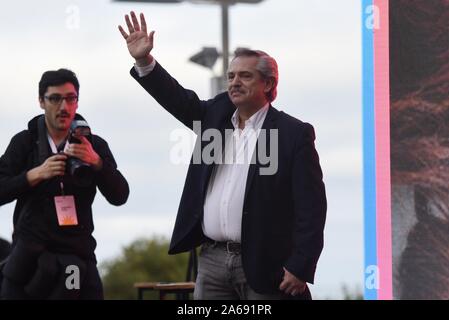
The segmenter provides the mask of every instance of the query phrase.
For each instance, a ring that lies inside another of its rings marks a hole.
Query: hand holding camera
[[[97,171],[101,170],[103,162],[92,146],[91,141],[92,138],[90,128],[86,121],[82,120],[73,120],[70,129],[68,143],[63,153],[68,156],[67,163],[67,171],[70,176],[72,176],[74,183],[81,187],[83,186],[87,187],[93,182],[93,171]]]
[[[103,163],[101,158],[93,148],[91,142],[91,134],[90,129],[86,121],[82,120],[73,120],[69,132],[68,144],[63,152],[49,157],[39,166],[27,172],[27,179],[30,185],[34,186],[44,180],[47,180],[57,176],[63,176],[68,173],[73,179],[74,183],[80,186],[86,186],[90,185],[93,179],[93,171],[97,171],[101,170]]]
[[[97,171],[102,168],[102,161],[98,154],[96,153],[88,139],[84,136],[76,136],[74,137],[80,141],[80,143],[70,143],[64,151],[66,155],[76,158],[92,166],[93,170]]]
[[[46,159],[44,163],[37,167],[27,172],[27,179],[30,185],[33,186],[37,185],[41,181],[50,179],[56,176],[63,176],[65,173],[67,156],[63,154],[58,154],[50,157]]]

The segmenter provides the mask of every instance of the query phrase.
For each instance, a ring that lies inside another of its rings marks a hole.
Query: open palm
[[[148,56],[153,48],[154,31],[150,32],[150,34],[147,34],[147,28],[145,19],[143,14],[140,14],[140,25],[134,12],[131,12],[132,23],[128,15],[125,15],[126,24],[127,24],[129,32],[129,36],[120,25],[119,29],[126,42],[131,56],[137,60],[142,59]]]

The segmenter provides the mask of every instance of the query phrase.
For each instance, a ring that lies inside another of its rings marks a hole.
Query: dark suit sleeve
[[[117,168],[117,165],[106,141],[97,136],[93,136],[93,147],[102,159],[103,163],[102,169],[96,173],[96,182],[99,190],[109,203],[118,206],[123,204],[127,201],[129,194],[129,186],[125,178]]]
[[[315,136],[313,127],[309,124],[303,124],[303,129],[297,142],[295,148],[294,161],[292,171],[292,190],[294,206],[295,222],[293,234],[293,240],[294,244],[293,253],[286,263],[285,268],[301,280],[313,283],[316,266],[319,257],[323,247],[323,236],[327,205],[324,184],[322,180],[322,172],[320,167],[318,155],[314,145]]]
[[[6,204],[15,200],[21,195],[30,190],[30,186],[27,179],[26,159],[31,147],[31,143],[30,139],[27,139],[28,136],[26,132],[21,132],[13,137],[4,154],[0,159],[0,205]]]
[[[147,75],[140,78],[133,66],[130,73],[141,85],[157,102],[186,126],[193,130],[193,121],[202,121],[205,116],[207,102],[199,99],[195,92],[184,88],[160,65],[156,63],[155,68]]]

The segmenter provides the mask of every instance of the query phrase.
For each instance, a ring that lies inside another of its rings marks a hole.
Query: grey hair
[[[277,95],[277,88],[279,76],[278,71],[278,66],[276,60],[263,51],[259,50],[253,50],[246,48],[239,48],[235,50],[233,59],[243,56],[249,57],[254,56],[259,58],[256,68],[260,73],[263,79],[266,80],[272,79],[274,80],[272,89],[266,93],[267,100],[270,102],[274,101]]]

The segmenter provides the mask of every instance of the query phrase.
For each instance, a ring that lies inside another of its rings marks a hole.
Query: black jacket
[[[241,233],[243,266],[248,283],[256,292],[265,293],[278,291],[284,265],[292,273],[302,280],[313,283],[316,265],[323,246],[323,234],[326,212],[326,197],[318,155],[314,146],[314,131],[311,125],[300,121],[270,106],[262,129],[278,129],[278,169],[274,175],[259,175],[261,161],[250,165],[247,181],[242,216],[242,228]],[[162,106],[184,124],[192,130],[193,121],[201,121],[201,131],[211,128],[219,129],[223,133],[226,128],[232,128],[231,117],[235,109],[227,93],[223,93],[208,101],[201,101],[194,92],[183,88],[157,63],[154,69],[148,76],[140,78],[133,67],[131,74]],[[192,161],[189,167],[173,233],[169,253],[173,254],[189,250],[205,241],[201,226],[206,190],[213,166],[205,163],[196,164]],[[266,142],[269,151],[270,142],[268,138]],[[202,149],[209,143],[201,143]]]
[[[92,135],[92,144],[94,149],[103,160],[103,168],[94,174],[93,182],[88,187],[80,187],[75,185],[70,175],[66,174],[63,179],[65,194],[74,196],[78,218],[78,225],[59,227],[53,198],[61,194],[59,178],[53,178],[42,182],[33,188],[29,186],[26,176],[27,171],[41,164],[39,158],[39,147],[38,120],[42,115],[34,118],[28,123],[28,129],[16,134],[12,139],[4,154],[0,159],[0,205],[17,200],[14,212],[13,221],[14,225],[13,244],[19,239],[43,245],[48,250],[54,252],[75,254],[86,259],[95,261],[94,251],[96,246],[96,242],[92,235],[94,228],[91,208],[96,192],[97,187],[109,202],[114,205],[121,205],[125,203],[129,194],[129,189],[127,181],[117,169],[116,163],[106,141],[96,135]],[[52,153],[47,139],[44,139],[46,155],[47,159]],[[78,114],[76,118],[82,118]],[[23,215],[19,219],[19,214]],[[26,209],[22,210],[26,205]]]

